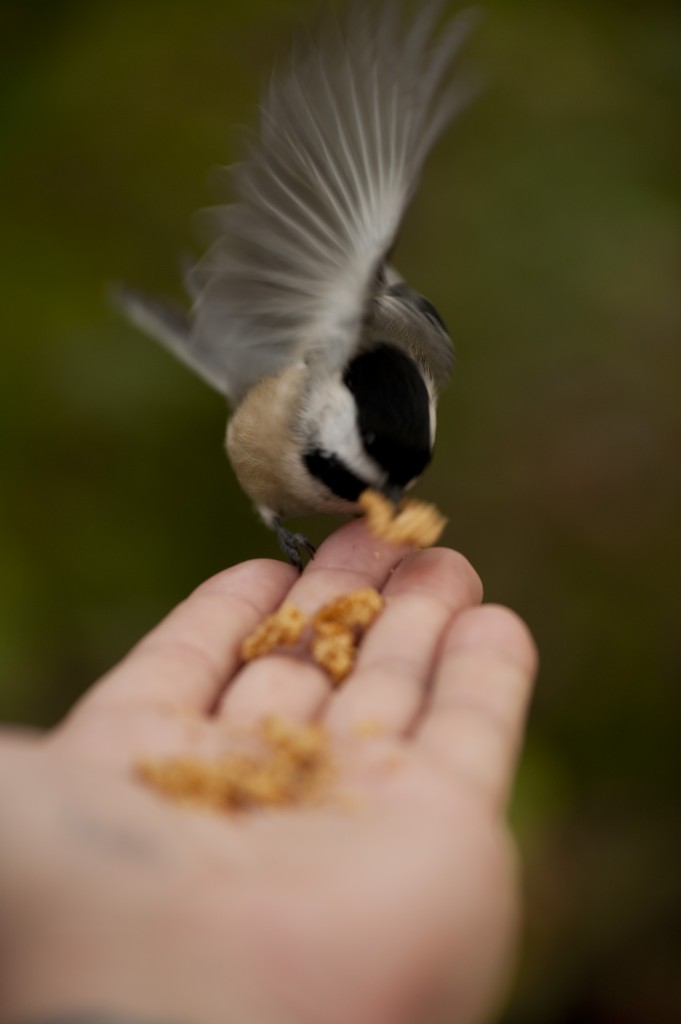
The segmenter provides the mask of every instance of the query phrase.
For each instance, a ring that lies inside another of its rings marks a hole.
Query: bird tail
[[[109,297],[112,304],[118,311],[122,312],[131,323],[144,333],[158,342],[214,389],[224,394],[226,393],[225,383],[217,376],[212,367],[208,366],[195,345],[187,312],[180,306],[148,295],[125,284],[117,283],[109,287]]]

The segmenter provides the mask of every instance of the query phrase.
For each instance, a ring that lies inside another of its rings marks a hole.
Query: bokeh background
[[[681,636],[681,6],[671,0],[486,0],[487,18],[470,52],[488,76],[487,92],[436,151],[395,259],[407,279],[431,298],[453,330],[459,357],[456,377],[443,402],[436,460],[419,489],[451,516],[446,541],[465,552],[481,572],[489,598],[511,604],[530,622],[542,652],[542,669],[513,811],[524,859],[529,918],[523,959],[504,1020],[527,1023],[667,1024],[681,1019],[681,839],[679,831]],[[224,403],[169,357],[116,318],[103,300],[106,282],[119,278],[179,298],[178,258],[196,247],[192,212],[217,200],[208,170],[239,157],[237,124],[253,124],[259,87],[300,21],[316,13],[318,0],[0,0],[0,452],[0,717],[45,726],[59,718],[77,695],[202,578],[239,559],[277,552],[234,483],[223,454]],[[309,529],[318,540],[328,527],[321,521]]]

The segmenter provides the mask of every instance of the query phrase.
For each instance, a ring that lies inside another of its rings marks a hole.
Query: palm
[[[256,970],[274,1000],[291,1006],[300,1019],[367,1022],[428,1019],[427,999],[447,1007],[447,992],[456,993],[457,1021],[483,1020],[507,966],[515,918],[512,854],[502,817],[534,664],[533,648],[519,620],[500,608],[471,609],[479,601],[479,580],[463,558],[445,550],[409,556],[395,568],[403,553],[380,545],[356,522],[330,538],[300,580],[281,562],[249,562],[209,580],[159,626],[85,698],[48,743],[49,756],[65,765],[90,765],[81,798],[94,814],[103,803],[120,810],[121,829],[176,850],[183,882],[171,881],[175,899],[209,902],[231,922],[238,913],[239,953],[246,973]],[[228,749],[235,728],[251,726],[268,713],[296,720],[321,719],[333,735],[337,800],[327,808],[273,811],[231,818],[176,807],[141,789],[130,767],[141,756],[189,753],[210,756]],[[240,669],[238,652],[242,638],[286,596],[308,612],[337,594],[368,584],[383,589],[389,604],[363,642],[355,671],[340,690],[331,692],[319,668],[282,656],[271,656]],[[381,727],[378,735],[360,739],[356,726],[369,721]],[[238,912],[234,908],[234,875],[238,876]]]

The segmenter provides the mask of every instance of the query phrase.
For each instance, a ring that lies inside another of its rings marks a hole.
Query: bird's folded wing
[[[472,26],[474,11],[462,12],[439,33],[435,31],[440,4],[428,2],[415,19],[405,26],[397,3],[384,2],[379,8],[357,6],[344,29],[328,23],[316,42],[298,46],[287,68],[274,74],[262,106],[259,136],[253,140],[246,161],[233,169],[236,202],[214,210],[218,236],[211,249],[189,274],[187,283],[194,300],[191,343],[195,357],[224,379],[226,393],[236,403],[256,381],[301,358],[326,370],[341,367],[355,348],[370,301],[381,286],[381,268],[418,181],[426,157],[436,138],[469,98],[468,80],[447,75]]]

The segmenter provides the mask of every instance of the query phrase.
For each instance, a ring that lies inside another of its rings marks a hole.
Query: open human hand
[[[489,1019],[507,977],[517,929],[518,899],[514,849],[503,819],[537,658],[523,622],[503,607],[482,606],[479,579],[464,557],[445,549],[407,554],[371,538],[362,522],[350,523],[329,538],[300,578],[284,563],[260,559],[226,570],[200,586],[89,692],[56,730],[44,736],[0,741],[0,815],[10,825],[0,858],[0,947],[11,967],[4,1008],[7,1020],[45,1020],[60,1013],[99,1012],[121,1021],[263,1024],[404,1024],[440,1020],[468,1024]],[[132,768],[141,757],[224,754],[236,729],[253,726],[269,714],[295,721],[319,720],[330,731],[339,786],[352,796],[352,802],[227,816],[170,803],[139,784]],[[310,613],[337,595],[369,584],[383,591],[388,605],[363,640],[355,669],[342,687],[334,691],[317,665],[276,653],[242,667],[239,650],[244,637],[286,598]],[[357,724],[381,723],[381,734],[359,739]]]

